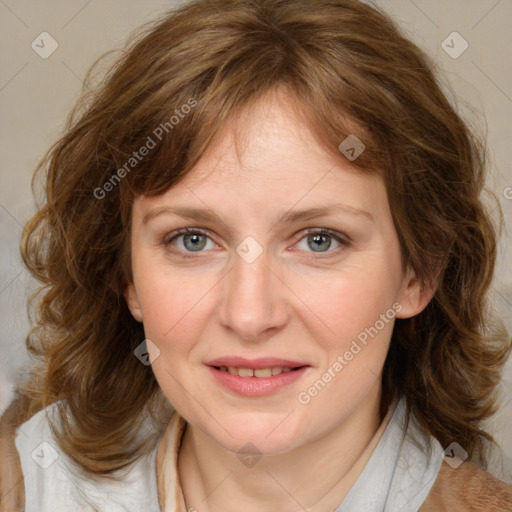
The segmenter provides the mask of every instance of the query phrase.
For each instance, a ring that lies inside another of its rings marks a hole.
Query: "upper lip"
[[[258,369],[277,367],[286,367],[295,368],[305,366],[309,366],[307,363],[272,357],[265,357],[254,359],[248,359],[236,356],[229,356],[216,359],[207,362],[206,365],[220,367],[222,366],[239,368]]]

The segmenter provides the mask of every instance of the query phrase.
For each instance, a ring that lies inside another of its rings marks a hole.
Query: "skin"
[[[289,97],[271,94],[254,106],[242,127],[229,121],[194,169],[181,182],[157,197],[138,197],[133,204],[131,237],[133,280],[124,293],[133,316],[144,324],[145,334],[161,351],[151,365],[164,394],[189,424],[180,450],[179,471],[187,508],[193,507],[198,511],[295,511],[314,508],[316,512],[332,510],[340,504],[354,480],[354,466],[380,425],[381,372],[389,346],[393,319],[305,406],[296,399],[299,393],[308,389],[346,351],[360,332],[374,324],[396,301],[402,306],[397,318],[406,318],[420,313],[432,296],[422,291],[413,272],[403,272],[399,244],[382,178],[360,174],[343,155],[336,159],[325,152],[296,115]],[[230,354],[250,358],[272,356],[307,362],[310,366],[298,381],[266,397],[243,397],[226,390],[216,382],[204,362]],[[366,211],[371,217],[340,212],[291,224],[275,223],[275,219],[286,212],[324,206],[331,202]],[[199,221],[161,212],[145,224],[144,217],[154,209],[179,205],[215,211],[217,221]],[[173,238],[175,230],[188,227],[207,231],[206,244],[198,253],[183,235]],[[249,264],[235,250],[248,235],[255,239],[264,252]],[[320,241],[320,251],[305,228],[327,228],[352,241],[343,245],[332,236]],[[250,441],[264,455],[253,467],[245,466],[236,453]],[[243,144],[234,136],[244,130]]]

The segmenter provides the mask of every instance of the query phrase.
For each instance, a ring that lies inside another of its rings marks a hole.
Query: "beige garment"
[[[157,451],[156,467],[159,504],[162,512],[186,512],[186,508],[179,478],[178,465],[178,458],[181,445],[187,424],[183,417],[176,411],[174,411],[166,428]]]
[[[504,482],[499,480],[490,473],[470,462],[465,462],[455,469],[444,461],[433,487],[418,512],[512,512],[512,487]]]

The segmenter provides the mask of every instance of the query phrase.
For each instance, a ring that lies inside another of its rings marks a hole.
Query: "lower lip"
[[[237,375],[233,375],[228,372],[218,370],[214,367],[208,366],[215,379],[225,387],[231,391],[244,396],[263,396],[271,394],[298,380],[306,372],[309,367],[305,366],[288,372],[284,372],[278,375],[267,377],[241,377]]]

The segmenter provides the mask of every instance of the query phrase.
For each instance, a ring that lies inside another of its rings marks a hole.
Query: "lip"
[[[304,366],[310,366],[307,363],[285,359],[270,357],[263,357],[255,359],[248,359],[236,356],[229,356],[220,358],[207,362],[206,365],[212,367],[218,367],[222,366],[231,367],[242,368],[259,369],[275,367],[283,367],[298,368]]]

